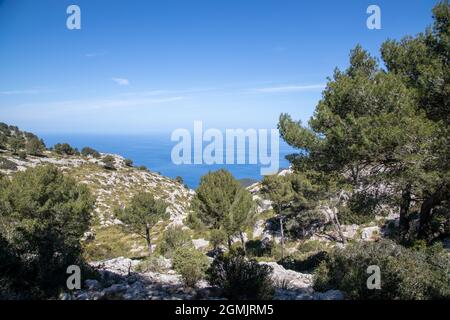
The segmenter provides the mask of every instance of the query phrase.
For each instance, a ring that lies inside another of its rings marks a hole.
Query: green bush
[[[420,250],[408,249],[388,240],[384,240],[375,243],[367,242],[351,244],[344,249],[337,249],[329,254],[316,270],[315,275],[315,290],[322,291],[333,289],[339,289],[346,293],[347,297],[351,299],[404,299],[408,300],[437,299],[450,298],[449,291],[449,263],[445,252],[440,248],[435,246]],[[367,267],[371,265],[378,265],[381,271],[381,290],[368,290],[367,285],[368,276]]]
[[[236,249],[227,254],[219,253],[216,257],[207,271],[207,278],[210,283],[221,288],[225,297],[229,299],[244,300],[248,299],[269,300],[273,298],[274,290],[270,276],[272,271],[271,267],[267,265],[261,265],[254,259],[247,259],[244,255],[242,249]]]
[[[19,151],[17,155],[18,155],[18,156],[21,160],[25,160],[27,159],[27,155],[25,151]]]
[[[321,251],[314,254],[312,254],[307,257],[299,259],[292,256],[286,257],[277,263],[281,264],[284,268],[294,270],[298,272],[306,273],[314,271],[326,258],[328,254],[324,251]]]
[[[66,177],[53,166],[41,166],[16,173],[11,180],[4,178],[0,181],[0,236],[6,244],[6,253],[10,252],[16,261],[17,267],[9,270],[8,275],[9,279],[20,292],[26,292],[32,296],[47,296],[55,294],[58,288],[65,285],[67,267],[71,265],[83,265],[80,240],[89,227],[92,209],[94,202],[86,186],[77,184],[73,179]],[[8,259],[1,258],[0,263],[0,269],[8,269]]]
[[[133,167],[133,160],[129,159],[125,159],[124,162],[125,165],[129,167]]]
[[[26,153],[30,155],[37,156],[42,156],[44,151],[45,151],[45,145],[43,141],[38,139],[37,137],[33,137],[33,136],[27,140],[25,148],[26,148]]]
[[[100,153],[94,149],[89,147],[85,147],[81,150],[81,154],[86,157],[91,156],[95,158],[100,158]]]
[[[102,160],[104,168],[108,170],[115,170],[115,161],[114,157],[110,155],[106,155]]]
[[[185,230],[180,226],[174,226],[168,228],[163,234],[161,241],[158,248],[160,254],[168,258],[172,258],[175,251],[179,248],[188,248],[193,246],[190,234],[187,230]]]
[[[67,143],[57,143],[53,148],[56,153],[62,155],[67,155],[71,156],[73,155],[77,155],[78,153],[77,149],[76,149],[72,147]]]
[[[192,287],[200,280],[205,276],[205,271],[207,270],[209,262],[207,257],[201,252],[193,248],[187,248],[183,247],[176,250],[173,257],[173,266],[174,270],[180,274],[184,282],[187,286]]]
[[[273,248],[274,248],[274,242],[271,240],[248,240],[245,245],[246,247],[246,251],[249,256],[254,257],[271,256]]]
[[[182,177],[181,176],[177,176],[175,179],[176,182],[182,184],[184,184],[184,181]]]

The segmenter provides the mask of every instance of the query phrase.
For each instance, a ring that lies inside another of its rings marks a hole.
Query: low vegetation
[[[337,249],[327,255],[315,272],[315,289],[322,291],[333,289],[339,289],[346,293],[347,297],[351,299],[423,300],[428,299],[446,299],[450,298],[448,271],[448,255],[438,245],[418,250],[409,249],[388,240],[371,243],[359,243],[351,245],[344,249]],[[371,266],[377,266],[381,269],[381,285],[379,290],[370,290],[367,285],[368,277],[367,268]]]
[[[173,259],[173,267],[176,272],[180,274],[185,284],[190,287],[194,287],[198,281],[204,278],[205,272],[208,268],[209,262],[206,256],[201,252],[191,247],[180,247],[174,252]]]
[[[274,288],[270,277],[272,270],[270,266],[260,264],[255,260],[249,259],[245,257],[243,250],[239,249],[226,254],[221,253],[216,257],[207,271],[207,278],[211,284],[216,285],[222,289],[226,298],[237,300],[250,300],[254,299],[263,300],[269,300],[273,298]]]

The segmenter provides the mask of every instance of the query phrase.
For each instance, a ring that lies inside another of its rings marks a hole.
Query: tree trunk
[[[337,209],[334,215],[335,226],[338,232],[342,242],[345,245],[347,242],[342,230],[338,216]]]
[[[231,251],[231,244],[232,246],[231,237],[229,236],[227,236],[228,246],[229,251]]]
[[[247,254],[246,249],[246,247],[244,239],[243,232],[240,232],[240,239],[242,244],[242,248],[243,248],[245,256]]]
[[[283,217],[280,217],[280,225],[281,241],[281,256],[283,260],[284,258],[284,238]]]
[[[406,236],[409,230],[408,214],[410,206],[411,200],[411,187],[409,184],[402,192],[402,198],[400,206],[399,228],[400,238],[401,242],[406,240]]]
[[[151,229],[149,225],[147,223],[146,228],[146,239],[149,255],[152,255],[151,237],[150,233]]]
[[[440,189],[434,193],[429,197],[422,203],[420,212],[419,231],[418,237],[427,241],[432,240],[430,226],[432,218],[432,209],[436,206],[440,204],[443,198],[444,194],[443,189]]]

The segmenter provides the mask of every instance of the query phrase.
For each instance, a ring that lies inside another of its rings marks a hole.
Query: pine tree
[[[381,69],[376,60],[358,45],[350,54],[350,66],[344,71],[336,70],[328,83],[314,115],[307,126],[295,121],[287,114],[280,115],[279,126],[282,137],[292,146],[302,149],[302,153],[289,157],[296,170],[314,170],[323,174],[338,177],[337,183],[365,189],[382,187],[391,190],[390,201],[399,207],[401,239],[405,240],[408,236],[408,220],[413,202],[421,204],[419,236],[431,240],[430,228],[433,210],[438,206],[447,208],[450,191],[450,130],[448,125],[450,117],[449,102],[449,40],[450,20],[448,1],[443,1],[434,8],[435,23],[432,30],[413,38],[405,38],[401,42],[387,41],[382,48],[382,56],[388,70]]]
[[[131,200],[130,204],[123,209],[116,212],[119,219],[129,228],[134,232],[146,239],[149,254],[152,255],[152,248],[151,235],[152,229],[159,221],[168,219],[169,215],[166,210],[167,204],[162,200],[156,199],[151,193],[144,192],[136,194]]]
[[[226,232],[228,240],[228,246],[231,247],[231,239],[234,235],[239,234],[243,242],[243,232],[249,224],[251,220],[253,207],[253,201],[251,196],[228,171],[223,169],[209,173],[201,178],[200,184],[196,191],[196,194],[193,200],[193,207],[197,214],[199,219],[207,226],[216,230],[222,230]]]
[[[288,176],[276,175],[264,177],[262,184],[263,187],[262,192],[266,194],[271,201],[272,202],[272,206],[278,217],[280,225],[281,245],[281,253],[283,259],[284,257],[284,245],[285,241],[284,230],[285,210],[291,206],[293,201],[295,197],[294,191],[290,180]]]

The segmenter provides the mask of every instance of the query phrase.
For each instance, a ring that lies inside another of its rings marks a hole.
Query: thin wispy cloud
[[[323,90],[326,86],[325,84],[315,84],[313,85],[296,85],[278,86],[259,88],[254,89],[255,92],[262,93],[281,93],[302,92],[319,90]]]
[[[129,84],[129,80],[125,78],[112,78],[111,80],[115,82],[119,85],[124,86],[128,86]]]
[[[85,57],[90,58],[98,57],[103,56],[104,56],[108,53],[106,52],[89,52],[91,53],[87,53],[86,52]]]
[[[184,97],[180,96],[176,96],[172,97],[167,97],[140,99],[139,98],[135,99],[109,99],[89,101],[86,105],[89,107],[96,108],[96,109],[103,108],[127,107],[143,106],[141,107],[149,106],[157,104],[166,103],[177,101],[184,99]]]
[[[186,98],[183,96],[165,96],[148,98],[138,97],[132,97],[126,98],[117,96],[115,97],[106,97],[101,99],[81,100],[50,101],[49,102],[29,103],[21,104],[9,107],[15,109],[24,108],[28,108],[40,110],[48,110],[52,112],[57,109],[61,111],[87,111],[97,109],[119,108],[142,107],[149,107],[155,105],[179,101]],[[8,106],[3,106],[4,109]]]
[[[28,90],[14,90],[4,91],[0,91],[0,95],[22,95],[39,94],[40,92],[40,90],[35,89],[32,89]]]

